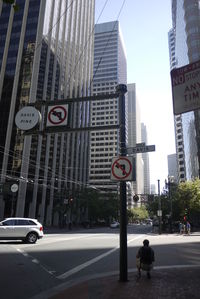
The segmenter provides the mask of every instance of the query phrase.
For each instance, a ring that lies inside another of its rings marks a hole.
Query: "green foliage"
[[[162,219],[165,223],[165,219],[169,219],[171,208],[172,205],[172,222],[180,221],[184,221],[184,216],[195,225],[200,225],[200,180],[195,178],[195,180],[184,182],[177,185],[173,184],[170,188],[170,193],[163,194],[160,196],[162,212]],[[149,212],[150,217],[157,215],[157,211],[159,206],[159,198],[155,197],[153,202],[149,203],[147,208]]]
[[[137,207],[130,209],[127,210],[127,213],[128,221],[133,222],[137,220],[141,221],[145,219],[149,218],[149,214],[145,206],[140,206],[142,207]]]
[[[195,179],[195,180],[182,183],[179,184],[176,196],[176,201],[179,203],[180,215],[182,217],[185,215],[190,221],[195,222],[199,222],[200,225],[200,181],[199,179]]]
[[[96,222],[99,220],[105,220],[108,224],[110,221],[110,219],[118,219],[119,203],[114,194],[106,194],[106,198],[103,197],[101,193],[96,190],[85,188],[74,193],[74,197],[76,202],[76,210],[73,211],[75,214],[78,209],[87,210],[88,217],[87,221],[88,220],[91,222]]]
[[[95,194],[95,197],[93,193],[93,196],[88,199],[88,211],[89,219],[92,221],[96,221],[99,219],[104,219],[108,224],[110,219],[117,219],[118,217],[118,211],[119,207],[118,200],[111,194],[104,199],[105,198],[102,198],[100,194]]]

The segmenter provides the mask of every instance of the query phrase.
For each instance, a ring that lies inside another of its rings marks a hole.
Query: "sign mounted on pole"
[[[180,68],[175,69],[171,71],[172,94],[173,96],[173,104],[174,114],[180,114],[198,109],[200,109],[200,61],[198,61],[184,66]]]
[[[11,190],[14,194],[15,193],[18,191],[18,185],[16,184],[12,184],[11,186]]]
[[[135,179],[135,174],[133,170],[135,165],[132,165],[136,163],[132,161],[134,160],[134,161],[136,160],[132,157],[120,156],[122,157],[115,157],[112,159],[111,174],[111,180],[116,181],[134,181]]]
[[[127,148],[127,152],[128,154],[143,153],[155,151],[155,145],[145,145],[145,142],[143,146],[143,144],[139,145],[137,143],[136,147],[131,148]]]
[[[15,117],[15,123],[18,128],[25,131],[32,129],[38,124],[40,123],[41,119],[41,115],[39,111],[34,107],[30,106],[25,106],[27,107],[24,107],[20,110],[17,113]]]
[[[46,127],[64,126],[66,126],[68,122],[68,104],[62,104],[64,105],[60,105],[48,106],[47,114],[47,118]]]

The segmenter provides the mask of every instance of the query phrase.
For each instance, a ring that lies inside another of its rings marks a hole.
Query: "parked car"
[[[25,218],[19,218],[15,217],[13,218],[7,218],[4,220],[0,222],[0,240],[21,240],[27,243],[29,243],[33,244],[39,239],[43,237],[43,227],[41,223],[39,223],[37,219]]]
[[[119,228],[119,222],[115,221],[111,223],[110,226],[112,228]]]

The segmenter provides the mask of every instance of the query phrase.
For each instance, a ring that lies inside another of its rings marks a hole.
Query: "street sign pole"
[[[159,220],[159,234],[161,234],[162,228],[161,222],[162,220],[162,216],[161,205],[160,190],[160,180],[158,180],[158,197],[159,203],[158,201],[159,207],[158,211],[159,209],[159,216],[158,214]]]
[[[128,280],[127,277],[127,213],[126,192],[126,182],[124,181],[120,181],[120,276],[119,280],[122,282],[126,282]],[[127,88],[125,84],[121,84],[117,86],[117,92],[119,92],[119,118],[120,134],[119,138],[120,146],[120,153],[121,157],[126,156],[126,144],[125,123],[125,93],[127,92]]]

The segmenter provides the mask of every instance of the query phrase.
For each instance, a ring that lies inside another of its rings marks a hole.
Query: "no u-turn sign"
[[[131,157],[126,157],[122,156],[124,157],[115,157],[112,159],[111,174],[111,180],[116,181],[135,181],[135,168],[136,170],[135,163],[135,158]]]

